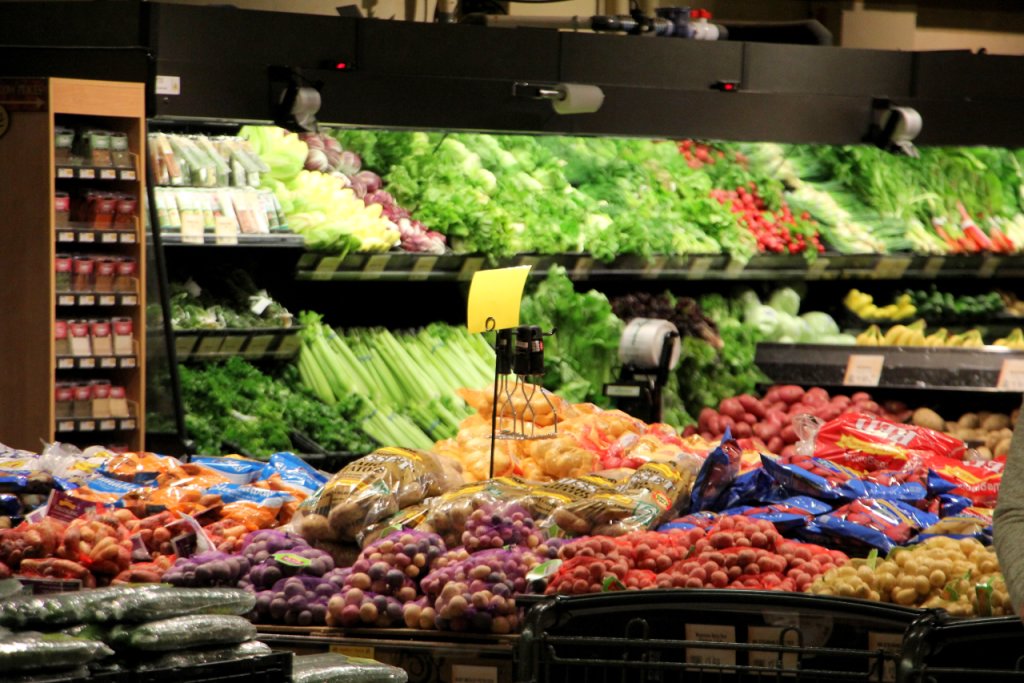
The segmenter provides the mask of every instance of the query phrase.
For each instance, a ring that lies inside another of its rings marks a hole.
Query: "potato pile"
[[[927,408],[920,408],[912,415],[912,424],[943,432],[962,440],[977,451],[983,460],[991,460],[995,457],[1008,455],[1014,427],[1020,411],[1016,410],[1010,415],[985,411],[964,413],[957,421],[946,421],[936,412]]]
[[[1012,605],[994,550],[973,539],[956,539],[936,536],[909,548],[899,548],[886,559],[854,559],[842,566],[828,571],[810,587],[812,594],[860,598],[923,608],[943,608],[954,616],[995,616],[1013,614]]]

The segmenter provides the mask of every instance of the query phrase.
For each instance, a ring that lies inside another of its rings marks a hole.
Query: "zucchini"
[[[235,644],[254,639],[256,635],[256,627],[244,617],[228,615],[191,615],[153,621],[137,626],[118,625],[111,629],[107,641],[117,649],[128,648],[149,651],[181,650],[219,645]]]
[[[292,683],[407,683],[408,675],[404,670],[370,659],[356,658],[334,653],[298,656],[293,658]]]
[[[102,642],[77,638],[60,633],[46,634],[34,632],[26,632],[14,635],[0,641],[0,671],[43,669],[72,667],[84,664],[112,655],[113,651]]]

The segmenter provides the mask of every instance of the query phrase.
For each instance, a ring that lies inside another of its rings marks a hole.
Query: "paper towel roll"
[[[562,98],[553,100],[552,105],[557,114],[568,114],[591,113],[596,112],[603,105],[604,93],[598,86],[579,84],[559,84],[559,88],[565,94]]]
[[[660,361],[666,335],[672,333],[678,335],[671,339],[670,370],[678,364],[680,353],[680,343],[676,326],[667,320],[661,319],[635,318],[627,324],[620,341],[618,355],[622,363],[640,368],[649,369],[657,368]]]

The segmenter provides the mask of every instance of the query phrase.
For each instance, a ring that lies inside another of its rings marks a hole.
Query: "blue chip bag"
[[[908,504],[896,500],[874,499],[864,499],[854,501],[831,512],[818,516],[814,521],[816,529],[843,545],[866,548],[874,548],[887,553],[897,546],[905,545],[923,529],[940,521],[936,515],[919,510]]]
[[[795,496],[776,503],[762,506],[746,506],[724,510],[722,515],[737,514],[772,522],[780,532],[806,527],[817,516],[833,510],[831,506],[818,500],[805,496]]]
[[[948,493],[956,488],[957,484],[949,481],[929,468],[927,478],[927,488],[929,497],[934,497],[944,493]]]
[[[694,528],[699,528],[706,529],[713,525],[719,516],[717,513],[709,512],[696,512],[674,519],[659,526],[656,531],[668,531],[673,529],[680,530],[688,530]]]
[[[276,491],[250,486],[222,483],[207,489],[207,493],[219,495],[224,504],[236,502],[249,502],[270,507],[280,507],[283,503],[295,500],[291,494],[283,491]]]
[[[827,502],[840,503],[846,499],[842,491],[826,479],[800,466],[792,464],[784,464],[772,457],[762,454],[762,461],[764,470],[791,495],[804,495]]]
[[[739,475],[725,492],[722,497],[721,504],[724,508],[732,508],[745,505],[763,504],[777,502],[785,497],[782,487],[762,466]]]
[[[723,507],[725,494],[736,479],[739,473],[742,455],[741,450],[731,436],[731,432],[728,428],[720,444],[707,456],[698,473],[691,492],[689,512],[695,512],[708,510],[715,511]]]

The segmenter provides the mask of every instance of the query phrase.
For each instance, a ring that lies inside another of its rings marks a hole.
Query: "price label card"
[[[988,256],[979,269],[978,276],[985,279],[992,278],[1002,263],[1002,258],[994,256]]]
[[[95,243],[95,233],[90,231],[83,231],[78,234],[78,242],[83,243],[90,244]]]
[[[98,304],[101,306],[112,306],[116,304],[116,295],[101,295],[98,300]]]
[[[873,272],[872,276],[876,279],[898,279],[902,277],[912,262],[912,258],[905,256],[883,256],[880,259]]]
[[[78,360],[78,367],[81,369],[94,369],[96,366],[96,358],[92,357],[86,357]]]
[[[123,369],[132,369],[136,367],[136,357],[124,357],[120,359],[119,365]]]
[[[96,176],[95,169],[89,168],[80,168],[78,171],[78,177],[81,179],[95,179]]]
[[[64,421],[58,421],[56,429],[59,432],[69,432],[74,431],[75,427],[75,422],[66,420]]]
[[[743,259],[731,258],[725,269],[726,274],[730,277],[733,278],[739,277],[746,269],[746,263]]]
[[[57,305],[62,306],[71,306],[75,305],[75,295],[59,295],[57,301]]]
[[[709,643],[736,643],[736,627],[725,625],[711,625],[687,624],[685,628],[685,636],[687,641],[699,641]],[[687,664],[702,665],[727,666],[736,664],[736,651],[726,648],[721,649],[715,648],[686,647],[686,660]]]
[[[120,243],[125,244],[135,244],[137,240],[134,232],[122,232],[120,235]]]
[[[117,180],[117,171],[114,169],[100,169],[100,179],[105,180]]]
[[[102,420],[99,424],[99,429],[102,431],[112,431],[116,429],[117,420]]]
[[[117,359],[113,357],[104,357],[100,359],[100,367],[104,369],[111,369],[117,367]]]
[[[342,262],[342,257],[323,257],[317,265],[312,275],[313,280],[330,280],[339,268]]]
[[[137,179],[137,175],[135,170],[123,170],[119,173],[122,180],[133,181]]]
[[[815,261],[808,266],[807,273],[807,279],[822,279],[828,270],[830,265],[830,261],[828,258],[818,257]]]
[[[277,351],[278,354],[284,356],[290,356],[298,349],[301,343],[301,338],[297,335],[290,335],[282,338]]]
[[[96,430],[96,422],[92,420],[84,420],[78,423],[78,431],[85,432],[92,432]]]
[[[865,355],[859,354],[851,354],[848,359],[847,367],[844,375],[843,384],[849,386],[873,387],[878,386],[884,365],[885,356],[878,354]]]
[[[248,338],[248,336],[244,334],[236,334],[224,338],[224,340],[220,350],[224,354],[238,354]]]
[[[238,245],[238,227],[235,222],[226,216],[220,215],[215,218],[215,240],[217,245]]]
[[[57,364],[58,369],[65,370],[70,369],[74,369],[75,365],[75,361],[74,358],[63,357],[58,359]]]
[[[451,678],[452,683],[498,683],[499,679],[497,666],[488,666],[457,664],[452,664],[451,669],[452,673]]]
[[[94,306],[96,302],[96,299],[94,295],[81,295],[78,299],[78,305],[83,306]]]
[[[74,178],[75,173],[73,168],[62,167],[57,169],[57,178],[63,179],[67,179]]]
[[[641,276],[648,279],[653,279],[660,276],[669,260],[667,256],[653,256],[648,259],[645,265]]]
[[[933,278],[940,273],[945,264],[945,256],[933,256],[928,258],[922,270],[923,275],[928,278]]]
[[[197,337],[193,335],[185,335],[183,336],[176,336],[175,341],[175,348],[176,354],[179,360],[184,359],[190,356],[197,341]]]
[[[437,256],[422,256],[416,258],[415,262],[411,269],[409,279],[412,281],[420,281],[428,279],[430,274],[439,260]]]
[[[197,353],[200,355],[212,355],[216,354],[220,351],[224,338],[217,336],[207,336],[200,339],[199,345]]]
[[[118,243],[119,234],[111,232],[105,232],[101,234],[101,243],[106,244],[114,244]]]
[[[135,419],[124,419],[120,421],[120,430],[132,430],[136,429],[137,424]]]
[[[485,260],[483,257],[468,257],[465,260],[458,276],[458,280],[463,281],[473,279],[475,275],[483,265]]]
[[[996,388],[1003,391],[1014,392],[1024,392],[1024,358],[1010,358],[1003,361],[999,375]]]
[[[363,269],[360,274],[360,279],[369,280],[380,279],[382,271],[384,271],[390,259],[389,254],[376,254],[369,257],[364,265]]]
[[[190,211],[182,213],[181,219],[181,233],[182,243],[191,244],[204,244],[204,235],[205,229],[202,217],[198,212]]]
[[[902,634],[896,633],[890,633],[868,632],[868,649],[872,651],[880,651],[889,656],[884,661],[881,677],[872,680],[879,680],[885,683],[893,683],[896,679],[896,659],[901,655],[903,644]]]
[[[245,350],[246,355],[257,356],[261,356],[265,354],[275,338],[274,335],[254,335],[251,339]]]
[[[59,231],[57,237],[58,242],[65,243],[71,243],[75,241],[75,233],[71,231]]]
[[[764,626],[749,626],[748,631],[748,643],[753,644],[760,644],[774,646],[781,646],[796,647],[799,641],[796,630],[788,630],[783,638],[783,629],[778,627]],[[749,665],[766,668],[777,668],[780,663],[783,669],[796,671],[797,663],[797,653],[781,653],[774,651],[749,651]]]
[[[368,659],[374,659],[375,651],[373,647],[336,644],[329,645],[329,652],[338,654],[342,654],[349,657]]]
[[[470,287],[467,310],[467,328],[471,333],[510,328],[519,325],[520,305],[525,284],[532,267],[528,266],[514,267],[475,271]]]
[[[573,269],[572,275],[572,279],[577,280],[585,280],[589,277],[594,264],[594,259],[590,257],[580,257],[577,261]]]
[[[138,302],[137,295],[122,295],[121,300],[122,305],[127,306],[136,306]]]
[[[694,258],[690,265],[687,275],[688,279],[701,279],[707,274],[713,262],[713,257],[704,256]]]

